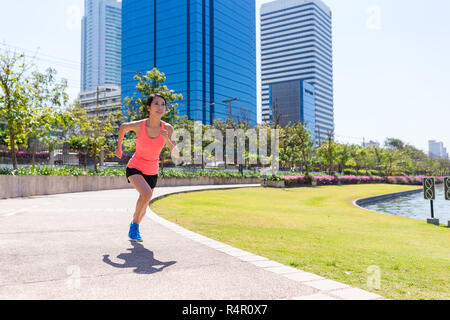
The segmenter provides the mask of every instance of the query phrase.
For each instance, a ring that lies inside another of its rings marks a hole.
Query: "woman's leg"
[[[148,202],[147,205],[142,208],[142,210],[138,216],[138,220],[141,221],[142,221],[146,213],[146,210],[149,204]],[[151,188],[152,194],[153,196],[153,192],[154,188]],[[150,202],[150,201],[152,197],[151,195],[149,202]]]
[[[142,175],[136,174],[128,177],[130,182],[140,194],[136,204],[135,212],[133,218],[133,222],[136,224],[140,224],[145,214],[148,205],[151,199],[153,193],[152,190]]]

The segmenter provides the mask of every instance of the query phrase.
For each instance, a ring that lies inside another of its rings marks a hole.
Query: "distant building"
[[[281,85],[290,86],[294,85],[294,81],[305,81],[315,88],[315,127],[314,131],[317,139],[326,140],[329,132],[334,133],[333,70],[332,45],[332,11],[320,0],[278,0],[263,4],[261,8],[261,84],[262,106],[262,122],[270,123],[275,120],[272,108],[274,100],[270,101],[270,88],[274,89]],[[298,118],[297,114],[284,114],[291,118]],[[290,106],[289,110],[294,111]]]
[[[444,147],[443,142],[438,142],[434,140],[429,140],[429,157],[430,157],[434,159],[440,158],[447,159],[449,158],[449,156],[446,148]]]
[[[114,0],[85,0],[85,15],[82,19],[81,46],[81,92],[93,90],[98,86],[109,84],[113,84],[120,85],[121,79],[121,38],[122,30],[121,22],[122,12],[121,10],[122,2]]]
[[[271,113],[272,122],[277,124],[283,127],[291,123],[302,122],[307,128],[315,141],[315,90],[314,86],[307,82],[302,80],[292,80],[290,81],[281,82],[269,85],[269,104],[272,106]]]
[[[363,142],[363,147],[380,147],[380,143],[375,141],[370,140],[370,141],[366,143],[367,142]]]
[[[80,93],[77,101],[81,102],[80,103],[82,108],[86,110],[88,115],[98,115],[102,119],[106,118],[112,111],[116,108],[120,110],[121,106],[121,91],[120,86],[116,85],[105,85],[97,87],[97,89]],[[99,108],[97,112],[97,104]]]

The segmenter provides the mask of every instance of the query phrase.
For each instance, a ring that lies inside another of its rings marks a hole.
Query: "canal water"
[[[431,212],[430,201],[424,199],[423,190],[422,192],[385,201],[378,202],[376,203],[363,205],[364,208],[384,213],[389,214],[407,217],[420,220],[426,220],[427,218],[431,218]],[[444,188],[443,184],[436,185],[436,200],[433,201],[434,211],[434,217],[440,220],[440,224],[446,224],[450,219],[450,201],[446,201],[444,195]]]

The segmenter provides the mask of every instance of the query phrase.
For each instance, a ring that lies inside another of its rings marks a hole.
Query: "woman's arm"
[[[130,122],[132,123],[124,123],[120,125],[118,137],[118,145],[117,150],[115,154],[119,159],[122,157],[122,146],[124,135],[129,131],[135,131],[135,122]]]
[[[167,145],[170,151],[172,156],[176,158],[179,158],[179,153],[178,149],[176,145],[176,141],[172,139],[172,134],[173,136],[174,129],[170,124],[166,124],[166,130],[162,130],[161,133],[161,134],[164,138]]]

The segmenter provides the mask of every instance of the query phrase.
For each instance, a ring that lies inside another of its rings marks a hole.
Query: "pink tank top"
[[[147,133],[146,128],[147,119],[144,121],[142,121],[139,135],[136,140],[136,150],[134,154],[127,164],[127,167],[132,168],[138,169],[143,173],[147,175],[154,175],[158,174],[159,166],[159,157],[162,149],[165,143],[164,137],[160,134],[155,138],[150,138]],[[164,121],[161,121],[161,129],[164,130],[165,129],[165,125]]]

